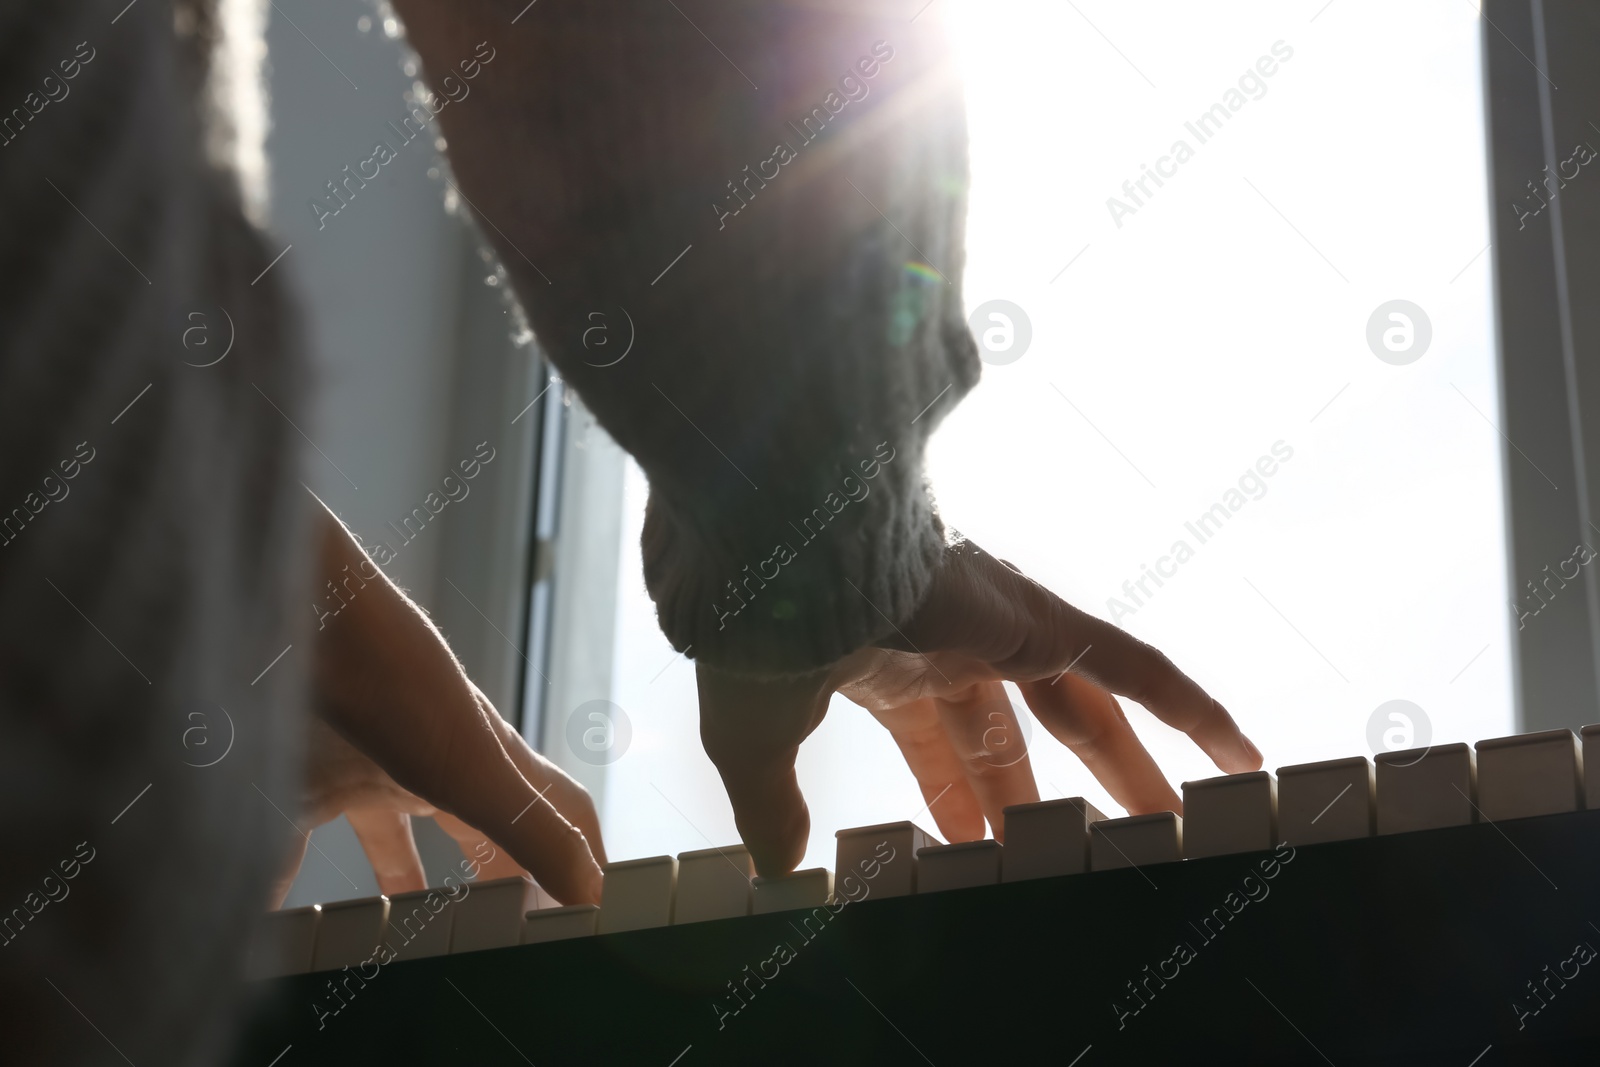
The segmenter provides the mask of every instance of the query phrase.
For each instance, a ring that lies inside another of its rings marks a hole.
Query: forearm
[[[677,9],[655,2],[529,8],[509,0],[405,0],[397,5],[435,87],[484,41],[496,54],[463,97],[440,112],[457,181],[498,249],[544,349],[614,437],[640,461],[653,490],[645,535],[646,578],[668,637],[700,659],[736,670],[783,673],[822,665],[885,633],[921,600],[943,541],[921,470],[926,436],[978,377],[960,298],[966,169],[962,102],[935,12],[910,24],[901,5],[862,2],[828,12],[815,5],[722,0]],[[607,347],[584,344],[604,322]]]

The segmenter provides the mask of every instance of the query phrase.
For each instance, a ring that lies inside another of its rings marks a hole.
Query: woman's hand
[[[496,848],[496,858],[483,868],[490,878],[525,871],[561,903],[598,903],[604,854],[593,800],[578,783],[530,748],[467,677],[430,620],[372,564],[333,514],[324,514],[320,564],[326,577],[342,585],[350,601],[315,634],[314,672],[315,712],[310,732],[305,811],[315,825],[347,813],[386,892],[425,887],[410,829],[409,815],[431,815],[466,848],[488,839]]]
[[[985,820],[1003,840],[1003,807],[1039,799],[1017,720],[1000,682],[1014,681],[1040,723],[1079,758],[1129,814],[1182,809],[1178,796],[1134,733],[1113,693],[1132,699],[1189,736],[1227,774],[1259,769],[1262,757],[1221,706],[1159,651],[1072,606],[967,540],[950,545],[927,600],[878,647],[863,649],[826,671],[787,680],[755,680],[699,667],[702,743],[724,780],[741,834],[762,874],[792,871],[805,851],[810,819],[793,769],[800,744],[819,724],[837,690],[873,713],[892,733],[947,840],[982,838]]]
[[[433,817],[479,868],[477,877],[492,878],[531,874],[489,836],[398,785],[391,776],[320,717],[313,717],[308,725],[306,773],[298,824],[305,834],[343,814],[352,827],[375,874],[380,892],[388,895],[427,888],[427,880],[410,827],[412,817]],[[514,762],[527,768],[522,775],[530,784],[540,781],[547,797],[583,830],[599,860],[604,861],[597,822],[585,791],[522,741],[521,737],[507,727],[501,741],[515,751]],[[280,907],[300,869],[310,836],[298,838],[269,900],[272,908]]]

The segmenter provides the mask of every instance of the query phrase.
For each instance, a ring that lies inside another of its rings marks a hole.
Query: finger
[[[303,834],[297,836],[292,843],[279,875],[272,885],[269,895],[269,910],[279,910],[290,890],[297,876],[308,846],[309,836]]]
[[[1023,613],[1014,652],[994,665],[1007,677],[1022,680],[1052,679],[1068,669],[1101,687],[1140,703],[1167,724],[1186,733],[1224,772],[1235,773],[1260,768],[1262,757],[1221,704],[1173,664],[1165,654],[1111,624],[1083,612],[992,557],[985,556],[971,564],[982,569],[1002,602]]]
[[[447,812],[437,812],[434,817],[437,824],[457,843],[465,857],[463,871],[477,869],[469,877],[491,879],[518,876],[532,877],[504,849],[498,846],[480,831]]]
[[[380,893],[391,896],[403,892],[425,889],[428,883],[413,837],[409,814],[391,809],[379,808],[351,808],[345,814],[363,848],[376,876]]]
[[[942,835],[950,842],[976,840],[984,837],[984,812],[933,699],[920,699],[892,708],[873,711],[874,716],[888,729],[919,786],[929,812]]]
[[[409,744],[403,753],[388,752],[391,774],[401,784],[445,814],[451,814],[503,848],[515,862],[562,904],[599,903],[601,872],[582,831],[562,815],[549,798],[553,783],[538,789],[524,777],[499,741],[498,714],[489,706],[479,705],[474,713],[454,715],[447,741],[427,754]],[[385,732],[379,740],[393,746],[393,733]]]
[[[509,757],[502,752],[506,772],[496,768],[495,780],[477,787],[467,803],[450,812],[471,826],[480,828],[488,841],[501,843],[511,858],[562,904],[589,903],[598,904],[602,879],[599,866],[582,831],[564,817],[547,796],[549,785],[541,792],[517,772]]]
[[[998,841],[1004,839],[1004,808],[1009,805],[1036,802],[1039,796],[1020,722],[1002,683],[991,681],[973,686],[958,697],[935,699],[932,703],[976,802]]]
[[[1114,696],[1089,681],[1067,673],[1054,682],[1040,681],[1019,685],[1030,708],[1045,728],[1074,753],[1129,815],[1163,811],[1183,812],[1180,799],[1131,727]]]
[[[1261,768],[1262,753],[1247,739],[1226,709],[1180,669],[1162,652],[1115,627],[1058,601],[1062,609],[1076,616],[1088,650],[1074,670],[1109,691],[1128,697],[1148,709],[1165,723],[1187,734],[1223,771],[1234,774]]]
[[[545,796],[566,819],[582,831],[595,861],[604,865],[606,857],[598,814],[591,796],[583,786],[547,758],[530,747],[519,732],[497,714],[493,719],[502,745],[524,778]]]
[[[825,713],[831,690],[824,674],[774,681],[756,681],[698,666],[697,671],[702,746],[722,777],[741,838],[749,849],[757,872],[770,877],[794,871],[804,854],[810,829],[809,813],[794,771],[800,743],[813,731]]]

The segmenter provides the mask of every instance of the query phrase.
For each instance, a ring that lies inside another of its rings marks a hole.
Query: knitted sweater
[[[274,271],[252,284],[273,257],[244,216],[239,184],[209,162],[198,103],[214,21],[201,0],[142,0],[111,21],[123,4],[0,2],[0,494],[0,1002],[6,1022],[0,1061],[61,1064],[121,1062],[107,1039],[135,1063],[220,1064],[228,1049],[242,945],[293,832],[273,803],[293,813],[298,800],[306,644],[298,633],[309,591],[309,499],[300,485],[298,436],[261,394],[298,419],[304,378],[294,322]],[[210,149],[227,156],[226,125],[212,125]]]
[[[535,5],[511,28],[512,0],[400,0],[431,81],[445,91],[451,64],[484,40],[498,57],[476,77],[471,104],[440,113],[452,166],[504,261],[541,344],[611,434],[639,461],[651,484],[643,541],[646,582],[669,640],[697,660],[751,674],[817,668],[893,630],[925,595],[944,537],[922,474],[927,435],[977,380],[979,364],[960,299],[967,169],[963,102],[938,14],[899,0],[687,0]]]

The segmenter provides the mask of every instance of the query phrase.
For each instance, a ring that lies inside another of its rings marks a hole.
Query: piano
[[[251,955],[257,1005],[233,1062],[242,1067],[388,1063],[587,1064],[888,1064],[1047,1063],[1071,1067],[1134,1063],[1482,1065],[1600,1061],[1600,725],[1294,766],[1183,783],[1184,812],[1110,819],[1079,797],[1007,808],[1005,840],[944,844],[912,822],[839,830],[835,868],[757,879],[742,845],[609,864],[601,906],[559,907],[528,880],[462,881],[432,891],[275,912],[262,922]]]

